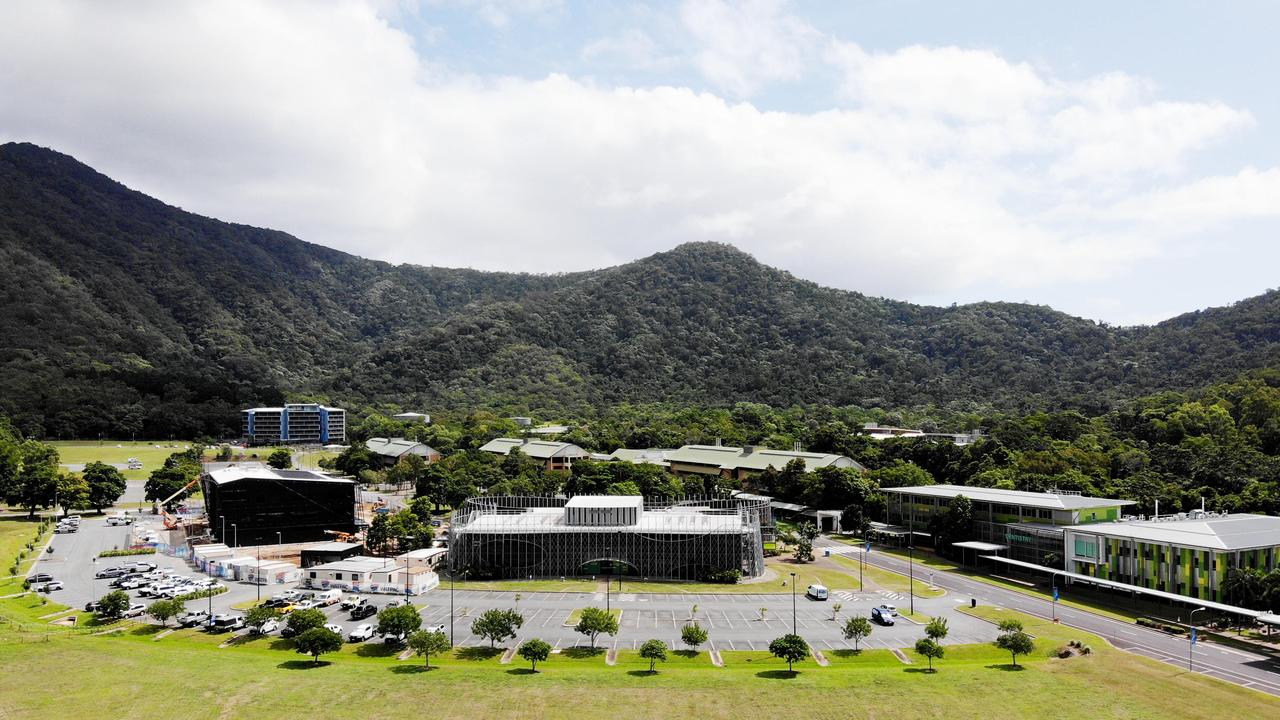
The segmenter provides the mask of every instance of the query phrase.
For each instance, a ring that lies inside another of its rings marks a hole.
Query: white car
[[[373,624],[364,623],[358,626],[348,635],[348,640],[353,643],[366,641],[372,638],[375,633]]]
[[[324,628],[333,632],[341,636],[345,633],[345,629],[341,626],[333,623],[325,624]]]

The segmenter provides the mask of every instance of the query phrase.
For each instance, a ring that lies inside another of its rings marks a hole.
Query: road
[[[1058,604],[1057,615],[1062,624],[1102,636],[1119,648],[1187,669],[1189,642],[1148,628]],[[1197,644],[1194,651],[1194,671],[1275,695],[1280,696],[1280,662],[1268,656],[1202,642]],[[979,603],[1012,609],[1043,618],[1051,618],[1051,605],[1048,601],[944,571],[926,570],[933,573],[934,584],[947,590],[959,600],[977,599]],[[873,551],[866,557],[869,564],[904,574],[908,573],[908,560]],[[824,537],[815,541],[815,547],[830,546],[849,548]],[[916,576],[921,577],[921,568],[917,565]]]

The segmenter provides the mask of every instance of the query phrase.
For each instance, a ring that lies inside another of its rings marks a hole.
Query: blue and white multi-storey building
[[[264,445],[282,443],[311,444],[344,444],[346,440],[345,410],[311,403],[294,403],[279,407],[265,407],[245,409],[242,414],[242,434],[249,445]]]

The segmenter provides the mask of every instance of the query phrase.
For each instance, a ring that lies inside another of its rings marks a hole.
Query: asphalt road
[[[1129,623],[1065,606],[1059,602],[1056,615],[1063,624],[1091,632],[1105,638],[1117,647],[1186,669],[1188,664],[1189,641]],[[1194,652],[1194,671],[1275,695],[1280,696],[1280,661],[1262,654],[1247,652],[1209,642],[1201,642],[1196,645]],[[1050,618],[1053,613],[1050,602],[952,573],[932,570],[934,583],[950,592],[956,600],[965,602],[974,597],[981,604],[1010,608],[1035,616]],[[866,558],[870,564],[905,574],[909,571],[907,560],[873,550]],[[814,546],[841,546],[831,540],[819,537]],[[917,565],[916,575],[921,578],[921,569]]]

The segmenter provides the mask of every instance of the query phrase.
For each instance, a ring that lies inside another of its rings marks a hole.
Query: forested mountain
[[[591,408],[627,402],[821,404],[914,408],[938,406],[957,411],[1078,408],[1092,413],[1153,390],[1193,388],[1255,368],[1280,366],[1280,293],[1273,292],[1231,306],[1194,313],[1147,328],[1111,328],[1038,306],[1002,303],[930,308],[821,287],[766,266],[727,245],[691,244],[625,265],[598,271],[542,276],[388,265],[303,242],[279,232],[225,223],[184,212],[122,186],[65,155],[26,144],[0,145],[0,412],[27,433],[46,436],[235,434],[240,406],[311,397],[358,409],[371,404],[460,413],[479,407],[528,412],[584,414]]]

